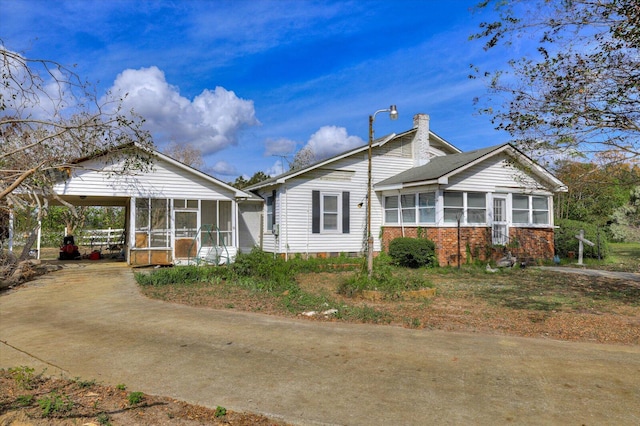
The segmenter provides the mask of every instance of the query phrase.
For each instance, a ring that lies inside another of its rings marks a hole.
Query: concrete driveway
[[[53,375],[58,373],[114,385],[124,382],[130,390],[169,396],[197,404],[265,414],[297,424],[383,425],[440,424],[537,424],[640,425],[640,347],[561,342],[548,340],[404,329],[396,327],[330,323],[276,318],[262,315],[188,307],[146,299],[138,293],[132,271],[125,264],[84,261],[44,277],[0,297],[0,368],[29,365]]]

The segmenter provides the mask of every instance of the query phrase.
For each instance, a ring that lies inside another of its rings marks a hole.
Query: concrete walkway
[[[640,273],[621,272],[600,270],[589,269],[581,267],[550,267],[546,266],[544,267],[540,267],[540,269],[553,271],[556,272],[576,274],[593,276],[624,280],[628,282],[640,283]]]
[[[122,263],[80,262],[0,296],[0,368],[29,365],[53,375],[58,373],[114,385],[124,382],[130,390],[168,396],[211,407],[222,406],[235,410],[262,413],[300,425],[331,424],[350,425],[499,424],[583,424],[640,425],[640,347],[561,342],[546,340],[406,329],[395,327],[291,320],[256,314],[196,308],[150,300],[138,294],[132,271]]]

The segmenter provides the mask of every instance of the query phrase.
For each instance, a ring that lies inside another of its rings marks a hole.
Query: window
[[[274,218],[274,196],[268,196],[266,202],[266,228],[269,232],[273,230]]]
[[[398,196],[386,196],[385,199],[385,223],[398,223],[399,219],[398,210]]]
[[[201,222],[202,232],[201,237],[203,246],[219,246],[232,244],[232,205],[231,201],[222,200],[218,201],[214,200],[202,200],[202,215]]]
[[[422,193],[418,194],[419,198],[419,223],[435,223],[435,193]]]
[[[486,216],[486,194],[473,192],[444,192],[444,219],[445,223],[457,223],[459,217],[461,223],[472,224],[483,224],[487,222]]]
[[[174,205],[174,209],[198,209],[198,200],[196,199],[191,199],[187,200],[181,199],[174,199],[173,201]]]
[[[162,247],[163,248],[170,247],[170,239],[169,218],[170,212],[168,199],[156,199],[138,198],[136,201],[135,224],[136,236],[136,248]]]
[[[435,223],[435,192],[425,193],[403,194],[400,196],[386,196],[384,200],[385,218],[385,222],[389,224],[395,224],[399,223],[400,217],[400,209],[402,216],[402,223],[406,224],[425,223]]]
[[[528,224],[529,222],[529,196],[524,195],[516,195],[514,194],[512,198],[512,219],[513,223]]]
[[[532,196],[532,208],[533,206],[532,215],[532,222],[535,224],[550,224],[549,215],[548,198],[540,196]]]
[[[327,195],[323,194],[322,199],[322,204],[321,208],[322,214],[322,225],[321,227],[323,231],[338,231],[338,195],[330,194],[332,195]]]
[[[312,193],[312,233],[317,234],[326,232],[331,233],[341,232],[347,235],[350,231],[350,192],[332,193],[329,192],[325,193],[315,190]]]
[[[401,195],[402,219],[403,223],[416,223],[416,194],[408,194],[406,195]]]
[[[467,193],[467,208],[466,223],[486,223],[486,193]]]
[[[461,222],[464,222],[464,218],[462,217],[464,210],[464,201],[463,199],[464,193],[460,192],[445,192],[443,197],[444,211],[444,223],[456,223],[460,217]]]
[[[522,224],[550,224],[549,217],[548,197],[544,196],[514,195],[512,198],[512,219],[513,223]]]

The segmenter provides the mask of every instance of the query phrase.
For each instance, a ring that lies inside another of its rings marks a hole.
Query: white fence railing
[[[117,250],[121,249],[124,243],[124,229],[110,229],[102,229],[84,230],[84,231],[78,241],[74,242],[78,245],[88,246],[94,250],[101,250],[105,249],[110,250]]]

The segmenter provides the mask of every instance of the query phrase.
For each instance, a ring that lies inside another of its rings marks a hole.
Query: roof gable
[[[415,186],[425,184],[447,184],[449,178],[487,159],[504,152],[508,154],[520,164],[527,167],[537,178],[550,184],[557,191],[566,191],[566,186],[554,176],[510,144],[502,144],[477,150],[433,158],[427,164],[409,169],[389,178],[374,184],[375,190],[383,190],[398,189],[409,186]]]
[[[291,170],[248,187],[244,190],[251,191],[280,184],[286,181],[316,169],[328,166],[335,162],[354,155],[364,152],[368,149],[368,144],[344,152],[324,160],[319,161],[301,169]],[[374,150],[394,141],[405,138],[414,136],[417,130],[415,128],[397,135],[393,133],[377,139],[373,141],[372,146]],[[456,153],[460,153],[460,150],[437,135],[430,131],[429,135],[430,141],[434,142],[436,147],[444,152]]]
[[[117,170],[117,165],[108,159],[112,155],[120,155],[120,159],[124,155],[135,155],[135,150],[142,152],[151,157],[153,168],[153,162],[160,161],[169,164],[173,170],[177,170],[182,176],[196,180],[201,182],[205,185],[213,185],[228,193],[233,194],[234,198],[247,199],[254,198],[254,195],[236,188],[210,175],[183,163],[167,155],[153,149],[145,148],[135,144],[128,144],[117,150],[105,151],[83,158],[79,159],[73,163],[75,169],[90,171],[97,173],[110,173],[110,169]],[[118,154],[117,152],[123,150],[127,150],[125,154]]]

